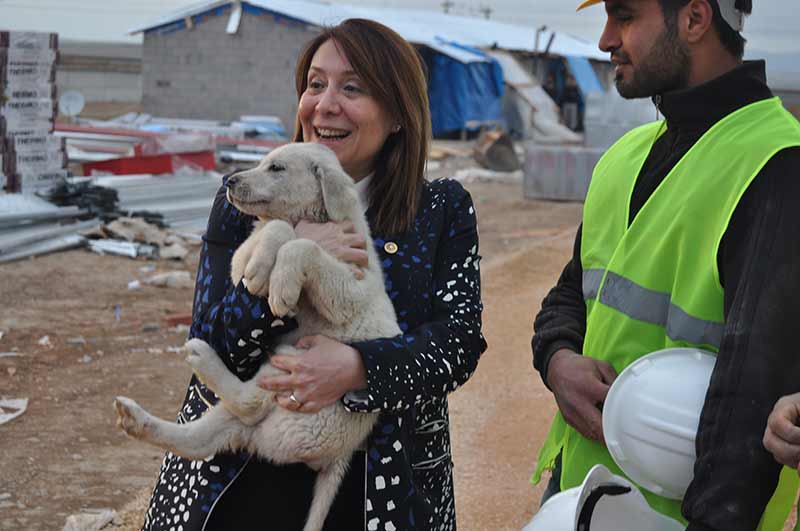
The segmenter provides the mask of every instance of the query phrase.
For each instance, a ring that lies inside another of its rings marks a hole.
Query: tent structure
[[[226,33],[235,36],[245,16],[267,17],[286,24],[316,27],[333,25],[349,18],[367,18],[383,23],[417,46],[427,64],[429,72],[429,94],[434,134],[438,136],[477,129],[486,124],[501,124],[503,120],[503,69],[496,60],[482,50],[506,50],[535,53],[539,42],[552,55],[599,58],[604,55],[591,44],[568,35],[546,31],[537,32],[530,28],[481,19],[449,15],[440,12],[324,3],[311,0],[221,0],[200,2],[167,14],[149,23],[132,29],[132,33],[144,32],[146,42],[149,35],[170,35],[195,28],[212,17],[227,17]]]
[[[231,15],[231,26],[235,26],[242,13],[249,10],[264,11],[317,26],[334,25],[348,18],[366,18],[375,20],[393,29],[410,42],[428,46],[456,59],[459,53],[458,46],[450,46],[448,42],[476,48],[491,48],[538,53],[537,42],[549,43],[548,52],[555,55],[584,57],[592,59],[608,60],[607,54],[600,51],[594,43],[567,34],[545,30],[540,31],[538,40],[535,29],[484,19],[452,15],[434,11],[417,10],[328,3],[309,0],[207,0],[167,14],[146,24],[131,29],[130,33],[153,31],[172,31],[184,28],[191,23],[191,18],[217,7],[233,4],[234,9]]]
[[[474,130],[483,125],[503,123],[502,101],[504,89],[502,66],[495,59],[479,50],[448,43],[448,46],[459,48],[470,55],[472,60],[457,60],[450,56],[433,50],[422,49],[422,56],[428,66],[429,74],[429,94],[433,134],[439,136],[457,131]]]

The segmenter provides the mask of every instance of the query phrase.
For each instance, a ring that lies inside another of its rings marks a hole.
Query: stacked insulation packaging
[[[67,159],[64,140],[53,135],[54,122],[58,112],[55,79],[55,71],[58,54],[58,36],[54,33],[0,31],[0,184],[5,191],[32,193],[48,188],[68,175],[66,168]]]

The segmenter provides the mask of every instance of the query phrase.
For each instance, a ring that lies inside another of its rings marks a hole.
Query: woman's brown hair
[[[295,74],[298,101],[307,88],[308,74],[314,54],[322,44],[331,39],[347,59],[369,93],[388,113],[401,129],[388,137],[376,160],[375,171],[370,183],[369,194],[373,216],[373,230],[381,234],[397,234],[407,231],[414,221],[424,180],[424,175],[431,135],[431,123],[424,63],[415,48],[393,30],[377,22],[364,19],[348,19],[336,26],[323,29],[321,33],[310,42],[299,58]],[[298,118],[295,125],[294,141],[303,142],[302,129]]]

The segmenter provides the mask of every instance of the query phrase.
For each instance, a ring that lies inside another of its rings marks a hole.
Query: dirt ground
[[[145,498],[155,479],[163,452],[127,438],[116,428],[111,402],[119,393],[133,397],[159,416],[174,418],[190,373],[177,354],[169,350],[182,344],[187,331],[166,325],[166,316],[191,312],[192,290],[149,287],[130,292],[127,283],[144,277],[141,267],[155,264],[157,272],[179,269],[195,272],[198,251],[182,263],[145,262],[75,250],[0,266],[0,331],[0,352],[16,351],[18,356],[0,358],[0,397],[31,399],[26,413],[0,428],[0,529],[60,530],[67,516],[88,508],[123,508],[137,496]],[[531,367],[530,342],[532,314],[565,261],[581,208],[578,204],[524,201],[520,184],[476,183],[467,185],[473,195],[479,219],[484,286],[485,332],[490,346],[474,379],[452,397],[452,409],[458,510],[462,530],[518,529],[529,518],[537,493],[528,483],[538,445],[546,430],[553,404]]]
[[[155,264],[157,272],[180,269],[194,273],[197,263],[197,249],[183,263],[145,262],[75,250],[0,266],[0,352],[16,352],[16,356],[0,357],[0,397],[31,399],[26,413],[0,428],[0,530],[48,531],[61,529],[68,515],[92,508],[112,508],[122,513],[122,524],[114,529],[136,530],[141,522],[141,509],[155,480],[163,452],[125,437],[116,427],[111,399],[121,393],[132,397],[163,418],[175,418],[190,372],[173,349],[184,341],[187,329],[168,326],[166,318],[191,311],[192,290],[149,287],[128,291],[128,282],[145,277],[142,267]],[[518,530],[531,518],[543,487],[533,488],[529,482],[538,449],[546,433],[555,403],[531,366],[530,340],[533,316],[569,256],[582,205],[523,200],[520,183],[475,183],[466,185],[475,200],[481,240],[484,316],[484,330],[489,346],[474,377],[450,398],[459,528],[466,531]]]

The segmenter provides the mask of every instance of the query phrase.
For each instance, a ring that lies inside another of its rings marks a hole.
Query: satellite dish
[[[83,109],[85,105],[85,100],[80,92],[73,90],[67,90],[59,97],[59,110],[65,115],[71,117],[77,116]]]

